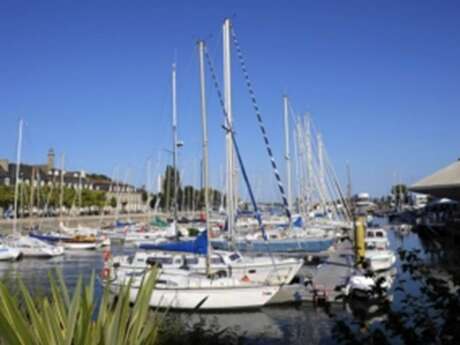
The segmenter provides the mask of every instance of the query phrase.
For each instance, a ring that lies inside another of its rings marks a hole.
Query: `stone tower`
[[[48,152],[47,169],[49,170],[54,169],[55,152],[54,152],[53,148],[50,148]]]

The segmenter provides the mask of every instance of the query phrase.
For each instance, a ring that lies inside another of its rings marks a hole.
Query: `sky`
[[[229,17],[242,48],[256,96],[280,170],[284,172],[283,151],[283,94],[288,94],[293,111],[292,117],[308,111],[324,139],[326,149],[342,183],[346,185],[346,163],[350,165],[354,192],[368,192],[373,196],[387,195],[392,184],[399,182],[410,184],[460,158],[460,27],[458,23],[460,4],[456,1],[241,1],[53,0],[43,1],[1,0],[0,6],[0,157],[15,161],[18,119],[26,121],[22,154],[24,162],[43,163],[50,146],[56,151],[58,164],[64,152],[66,169],[98,172],[139,185],[147,183],[147,168],[156,176],[170,162],[171,132],[171,64],[177,63],[178,133],[185,146],[180,151],[179,160],[184,182],[199,185],[201,149],[197,39],[204,39],[222,85],[222,26],[224,18]],[[234,127],[249,175],[258,198],[280,200],[234,48],[232,60]],[[216,187],[222,187],[225,157],[223,119],[208,70],[207,85],[211,182]]]

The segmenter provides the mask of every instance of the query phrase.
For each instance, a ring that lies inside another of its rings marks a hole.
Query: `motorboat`
[[[0,261],[13,261],[18,260],[21,255],[21,254],[20,250],[11,247],[1,242],[0,243]]]
[[[44,257],[48,258],[63,255],[64,253],[64,247],[57,245],[52,245],[48,243],[32,237],[18,234],[12,234],[5,237],[5,242],[7,245],[20,251],[24,257]]]
[[[94,236],[84,236],[78,235],[73,237],[62,241],[63,245],[66,249],[75,250],[94,250],[102,247],[107,244],[110,245],[110,239],[106,238],[103,240],[99,240]]]
[[[370,228],[366,230],[365,244],[366,250],[364,259],[367,264],[368,268],[372,271],[378,271],[387,270],[391,268],[395,264],[396,260],[396,256],[394,252],[390,249],[390,244],[385,230],[380,228]]]
[[[62,241],[66,239],[70,239],[71,238],[69,235],[65,235],[61,233],[57,232],[49,231],[51,232],[43,232],[36,230],[34,230],[29,232],[29,236],[33,238],[39,239],[39,240],[51,243],[56,243]]]

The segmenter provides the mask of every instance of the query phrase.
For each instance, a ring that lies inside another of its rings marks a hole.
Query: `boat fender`
[[[104,262],[105,262],[109,261],[111,257],[111,253],[110,250],[107,250],[103,252],[103,258]]]
[[[109,278],[110,274],[110,269],[107,267],[103,268],[103,269],[101,273],[101,278],[105,280]]]
[[[241,279],[242,282],[250,282],[251,281],[249,277],[246,275],[244,275]]]

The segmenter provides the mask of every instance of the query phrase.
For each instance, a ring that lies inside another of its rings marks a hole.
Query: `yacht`
[[[45,257],[47,258],[52,257],[59,256],[64,254],[64,249],[62,246],[58,246],[52,245],[33,237],[16,234],[10,234],[5,239],[5,243],[12,248],[14,248],[20,251],[24,257]]]

